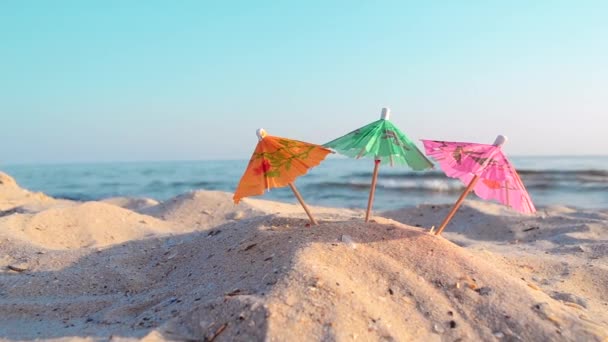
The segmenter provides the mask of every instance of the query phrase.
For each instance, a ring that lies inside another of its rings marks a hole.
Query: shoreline
[[[247,162],[219,162],[203,162],[152,164],[138,163],[90,166],[85,165],[6,168],[25,187],[36,191],[40,191],[57,198],[86,201],[96,201],[119,196],[145,197],[159,201],[168,200],[183,193],[199,189],[230,192],[234,190]],[[536,206],[569,204],[581,209],[599,209],[608,208],[608,159],[575,161],[550,158],[540,165],[529,159],[520,160],[520,174]],[[346,159],[342,160],[330,160],[312,169],[308,175],[298,179],[297,184],[305,201],[312,205],[345,208],[362,208],[366,206],[372,172],[370,165],[364,161]],[[458,181],[447,177],[439,170],[421,173],[408,172],[405,168],[380,168],[375,205],[376,210],[391,210],[416,206],[422,203],[437,204],[453,203],[465,187]],[[289,189],[274,189],[260,198],[284,202],[293,200]]]

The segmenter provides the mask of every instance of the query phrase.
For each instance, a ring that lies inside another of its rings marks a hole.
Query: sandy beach
[[[541,207],[535,216],[522,216],[496,204],[472,200],[466,202],[441,238],[428,234],[428,227],[438,224],[449,209],[449,205],[429,205],[377,213],[372,223],[363,223],[363,210],[312,207],[321,225],[310,227],[300,206],[256,199],[244,199],[239,206],[233,206],[230,193],[205,191],[187,193],[161,203],[151,199],[117,198],[91,202],[61,200],[20,188],[10,176],[0,173],[0,340],[121,340],[294,341],[605,341],[608,335],[608,210],[582,210],[565,206]]]

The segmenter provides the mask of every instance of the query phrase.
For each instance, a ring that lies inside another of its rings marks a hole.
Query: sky
[[[391,107],[393,122],[412,139],[435,139],[492,143],[498,133],[510,138],[504,149],[512,155],[608,155],[608,1],[526,1],[150,1],[27,1],[7,0],[0,2],[0,163],[38,163],[163,160],[248,159],[257,141],[255,130],[262,126],[271,134],[322,144],[379,118],[381,107]]]

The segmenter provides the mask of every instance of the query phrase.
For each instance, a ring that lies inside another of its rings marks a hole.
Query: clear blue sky
[[[392,107],[393,121],[413,139],[428,138],[491,143],[499,132],[512,138],[505,147],[510,154],[608,154],[608,1],[279,1],[6,1],[0,4],[0,163],[248,158],[256,142],[255,129],[263,126],[272,134],[323,143],[378,118],[382,106]]]

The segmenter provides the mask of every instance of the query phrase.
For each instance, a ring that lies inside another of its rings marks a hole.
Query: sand
[[[22,189],[8,176],[0,173],[0,340],[98,340],[333,341],[605,341],[608,337],[608,211],[589,211],[566,207],[542,207],[536,216],[521,216],[501,206],[481,201],[467,201],[441,238],[428,234],[428,226],[437,225],[450,206],[423,206],[375,214],[374,222],[364,223],[362,210],[311,207],[321,224],[310,227],[303,211],[296,205],[247,198],[235,207],[228,192],[195,191],[161,203],[148,199],[115,198],[97,202],[76,202],[56,199]]]

